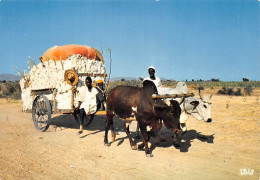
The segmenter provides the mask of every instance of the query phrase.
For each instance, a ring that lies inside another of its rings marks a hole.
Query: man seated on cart
[[[79,90],[79,102],[78,107],[74,110],[79,110],[80,129],[78,133],[77,134],[79,135],[83,133],[83,121],[86,115],[90,115],[91,117],[89,123],[93,121],[94,115],[98,109],[97,108],[97,94],[99,93],[97,89],[96,88],[92,86],[92,80],[90,76],[86,77],[85,84],[87,86],[82,86]]]
[[[98,80],[97,81],[97,85],[96,87],[98,91],[97,98],[97,109],[101,111],[104,111],[105,109],[106,96],[104,90],[104,86],[103,81],[104,80],[100,79]]]

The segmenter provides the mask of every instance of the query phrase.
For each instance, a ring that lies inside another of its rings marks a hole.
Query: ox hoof
[[[212,119],[210,118],[205,122],[210,123],[212,122]]]
[[[150,157],[149,158],[153,157],[153,154],[146,154],[146,157]]]
[[[177,142],[173,142],[174,147],[176,148],[180,148],[180,144]]]
[[[108,143],[104,143],[105,146],[110,146],[110,144]]]
[[[131,146],[132,151],[133,150],[137,150],[137,146],[135,145],[133,146]]]
[[[77,134],[78,135],[82,134],[84,132],[82,131],[78,131]]]
[[[140,150],[144,148],[144,143],[138,145],[138,150]]]

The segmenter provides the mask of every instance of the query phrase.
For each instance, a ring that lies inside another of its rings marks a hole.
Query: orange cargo
[[[47,61],[51,59],[52,60],[58,61],[61,60],[65,60],[68,56],[76,54],[80,54],[85,57],[92,60],[93,59],[98,59],[102,61],[104,63],[103,58],[101,54],[97,49],[86,46],[80,45],[65,45],[63,46],[55,46],[49,49],[45,52],[41,58],[41,59],[43,62]],[[98,58],[97,57],[98,55]]]

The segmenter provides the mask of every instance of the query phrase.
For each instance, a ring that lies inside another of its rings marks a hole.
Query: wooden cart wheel
[[[51,122],[51,106],[49,100],[43,95],[39,95],[41,96],[38,96],[34,99],[32,107],[32,116],[34,124],[37,129],[37,130],[42,131],[42,132],[47,130]]]

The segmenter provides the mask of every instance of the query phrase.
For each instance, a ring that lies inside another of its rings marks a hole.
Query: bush
[[[210,80],[213,82],[219,82],[221,80],[213,78]]]
[[[225,94],[232,95],[234,94],[234,92],[233,88],[228,88],[227,93]]]
[[[222,87],[222,90],[220,90],[219,89],[218,94],[226,94],[226,90],[227,92],[226,87]]]
[[[12,84],[7,84],[7,88],[9,93],[11,94],[15,92],[16,90],[14,85]]]
[[[237,91],[233,93],[235,94],[233,95],[240,96],[242,95],[241,90],[241,88],[237,88]]]
[[[204,90],[204,87],[200,85],[197,89],[200,90]]]
[[[242,95],[241,90],[241,88],[237,88],[236,92],[234,89],[235,88],[230,88],[222,87],[222,90],[220,90],[219,89],[218,94],[231,95],[241,96]]]
[[[4,83],[0,83],[0,97],[4,98],[8,98],[19,99],[21,96],[21,91],[20,87],[19,82],[2,82]]]
[[[244,90],[247,95],[251,95],[253,88],[251,85],[249,85],[245,87]]]

